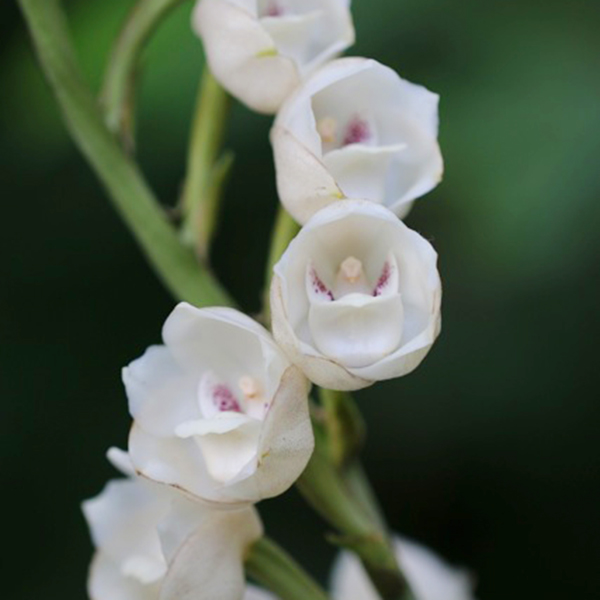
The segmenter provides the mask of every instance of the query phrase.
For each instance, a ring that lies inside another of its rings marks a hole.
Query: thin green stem
[[[326,431],[318,420],[314,420],[315,438],[315,450],[307,467],[297,483],[298,488],[309,504],[338,531],[338,535],[330,536],[331,541],[353,551],[358,555],[378,592],[383,600],[414,600],[408,584],[398,566],[393,547],[386,530],[379,519],[374,518],[374,511],[363,506],[367,496],[357,497],[351,493],[351,489],[344,477],[341,470],[334,465],[329,454]]]
[[[218,160],[230,106],[230,97],[214,78],[206,64],[201,79],[189,146],[187,167],[187,171],[182,200],[183,220],[183,238],[186,243],[193,246],[201,257],[207,256],[216,223],[222,186],[232,161],[232,154],[226,154],[222,160]]]
[[[133,149],[134,144],[134,110],[136,82],[140,63],[140,58],[147,42],[167,13],[187,0],[139,0],[131,10],[114,45],[105,75],[101,96],[101,101],[105,114],[106,123],[111,131],[120,137],[126,148]]]
[[[192,251],[182,246],[176,232],[166,218],[158,202],[137,166],[124,152],[105,124],[90,89],[84,82],[75,59],[64,12],[57,0],[19,0],[19,4],[27,22],[42,68],[54,92],[71,135],[101,181],[114,205],[124,220],[156,272],[175,297],[199,305],[232,305],[232,300],[210,273],[199,265]]]
[[[280,600],[328,600],[328,596],[322,588],[295,562],[293,558],[274,542],[266,538],[262,538],[252,546],[245,562],[246,571],[256,582],[272,591]]]
[[[296,236],[300,229],[300,227],[283,207],[284,206],[280,205],[278,207],[272,234],[270,246],[265,273],[265,282],[263,296],[263,310],[262,319],[264,323],[269,323],[270,319],[270,304],[269,300],[270,286],[274,267],[282,256],[292,239]]]

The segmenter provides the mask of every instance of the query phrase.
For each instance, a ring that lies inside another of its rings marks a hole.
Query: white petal
[[[325,357],[312,348],[301,341],[297,336],[288,317],[287,310],[283,298],[282,283],[279,276],[274,275],[271,286],[270,297],[273,333],[277,341],[293,363],[297,365],[311,381],[323,387],[339,390],[357,390],[371,385],[373,381],[354,375],[338,363]]]
[[[201,431],[194,439],[202,451],[203,457],[209,473],[217,482],[228,483],[240,474],[245,467],[251,465],[250,470],[256,470],[256,465],[259,439],[262,423],[242,415],[237,418],[223,419],[217,419],[197,422]],[[217,427],[227,421],[238,421],[233,428],[233,424],[228,427]]]
[[[157,435],[172,435],[177,425],[183,421],[199,417],[199,410],[196,400],[197,377],[194,373],[186,372],[174,359],[169,349],[163,346],[152,346],[140,357],[123,370],[122,376],[129,402],[129,409],[132,416],[144,429]]]
[[[308,382],[300,370],[291,365],[285,372],[263,425],[258,444],[258,462],[256,466],[248,464],[254,471],[250,477],[244,472],[229,486],[227,492],[230,497],[249,502],[276,496],[287,490],[298,478],[306,466],[314,448],[314,440],[308,405]]]
[[[115,447],[110,447],[106,455],[110,463],[119,471],[123,474],[131,477],[135,476],[135,470],[127,452]]]
[[[256,586],[248,584],[244,593],[243,600],[278,600],[276,596],[271,593]]]
[[[327,153],[323,159],[323,163],[332,175],[346,196],[352,198],[363,198],[387,205],[396,201],[397,197],[390,198],[388,191],[388,178],[397,174],[392,171],[395,164],[395,159],[406,150],[406,144],[398,144],[390,146],[374,147],[357,144],[353,144],[344,148]]]
[[[124,576],[121,572],[118,565],[104,553],[98,552],[93,559],[90,569],[88,581],[88,594],[91,600],[159,600],[160,583],[145,585],[129,577]]]
[[[462,570],[451,567],[432,552],[419,544],[399,537],[395,542],[396,554],[403,572],[410,584],[417,600],[474,600],[471,578]],[[358,559],[347,552],[342,552],[336,561],[332,574],[332,596],[334,600],[377,600],[378,596]]]
[[[392,296],[371,297],[361,294],[350,294],[337,301],[328,303],[314,303],[309,310],[309,323],[315,346],[323,355],[332,359],[347,368],[358,368],[370,365],[380,360],[395,350],[399,345],[402,335],[404,316],[402,300],[399,293]]]
[[[204,42],[205,53],[211,70],[222,85],[236,97],[256,111],[269,114],[275,112],[283,101],[299,83],[299,73],[292,59],[279,55],[275,47],[275,42],[255,17],[229,2],[222,0],[201,0],[196,6],[193,16],[193,26]]]
[[[275,125],[271,133],[271,141],[273,148],[276,171],[277,188],[279,196],[285,208],[293,217],[297,221],[302,224],[306,223],[311,216],[323,208],[345,197],[335,180],[320,160],[308,147],[304,145],[287,129]]]
[[[163,339],[178,364],[187,372],[197,372],[198,380],[207,371],[211,371],[222,377],[227,374],[228,383],[237,384],[241,377],[250,375],[259,380],[265,380],[268,366],[263,355],[264,342],[273,343],[270,334],[254,320],[240,312],[229,308],[208,308],[198,309],[186,303],[179,303],[167,319],[163,328]]]
[[[169,565],[169,569],[161,590],[160,600],[240,600],[244,594],[245,582],[243,564],[244,556],[249,546],[262,535],[262,526],[256,512],[252,507],[241,510],[233,511],[213,511],[211,515],[200,523],[192,535],[188,537],[175,553]]]
[[[436,265],[437,255],[428,242],[401,222],[385,207],[366,201],[348,200],[322,210],[311,219],[292,242],[274,269],[271,302],[274,336],[291,360],[301,368],[314,383],[333,389],[358,389],[378,380],[404,375],[416,367],[426,354],[439,332],[440,318],[441,285]],[[404,312],[402,335],[397,347],[378,360],[366,365],[344,368],[340,358],[324,352],[324,340],[320,339],[320,351],[315,341],[320,331],[310,321],[310,304],[306,289],[306,270],[311,261],[319,265],[320,276],[328,278],[345,258],[353,256],[361,260],[367,273],[378,273],[391,252],[397,264],[397,290],[401,293]]]
[[[168,510],[169,500],[140,480],[127,479],[110,481],[100,495],[83,503],[82,508],[89,525],[94,545],[121,567],[134,556],[145,561],[145,570],[140,579],[144,583],[158,581],[165,573],[166,565],[163,559],[155,526]]]
[[[345,197],[358,197],[385,204],[401,217],[408,213],[408,203],[429,191],[440,182],[443,171],[443,163],[437,140],[438,118],[438,96],[419,86],[402,79],[392,70],[372,60],[361,58],[345,58],[333,61],[315,73],[284,103],[277,117],[272,138],[277,174],[278,190],[282,203],[297,220],[304,223],[318,210],[333,202],[331,195],[323,193],[322,181],[328,181],[326,190],[334,189],[327,176],[331,176]],[[377,133],[376,143],[360,144],[324,153],[316,124],[326,117],[344,128],[354,116],[366,114]],[[381,148],[381,153],[372,152],[374,147]]]
[[[212,478],[209,474],[200,449],[192,439],[183,440],[178,438],[161,438],[148,433],[134,423],[129,436],[129,453],[138,473],[151,480],[177,489],[194,497],[200,498],[210,502],[216,502],[227,501],[222,496],[219,490],[220,486]]]

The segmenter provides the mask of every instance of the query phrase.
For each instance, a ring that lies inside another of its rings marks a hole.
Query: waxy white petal
[[[318,210],[336,201],[336,195],[331,191],[338,189],[343,197],[362,198],[383,204],[400,216],[406,215],[412,201],[429,191],[441,180],[443,164],[437,140],[438,120],[438,96],[419,86],[402,79],[392,70],[370,59],[358,58],[343,58],[331,62],[314,73],[284,104],[279,111],[271,136],[276,166],[278,191],[282,202],[295,219],[304,224]],[[359,125],[361,130],[354,133],[352,128]],[[327,136],[322,139],[324,123]]]
[[[348,369],[364,367],[380,360],[395,350],[399,345],[402,335],[404,316],[401,294],[376,298],[360,294],[352,294],[334,302],[312,304],[309,310],[309,325],[315,346],[323,355],[333,357]]]
[[[185,524],[190,518],[186,513],[186,506],[176,508],[161,525],[161,538],[163,538],[169,563],[169,568],[161,589],[160,600],[240,600],[244,594],[245,580],[243,564],[245,555],[250,545],[260,538],[263,532],[261,522],[254,508],[250,507],[232,511],[217,511],[204,509],[206,513],[196,526],[190,536],[186,535]],[[194,509],[190,502],[187,502],[187,513]],[[177,532],[183,532],[182,539],[178,539]]]
[[[235,0],[200,0],[194,11],[192,21],[193,27],[203,41],[208,63],[217,80],[233,95],[258,112],[272,114],[300,83],[305,75],[353,43],[354,32],[347,2],[340,0],[328,0],[295,2],[287,0],[283,3],[273,3],[273,10],[262,5],[258,11],[257,1]]]
[[[467,572],[450,566],[434,553],[421,545],[404,538],[396,538],[394,542],[396,555],[403,573],[410,584],[416,600],[474,600],[472,581]],[[347,552],[342,552],[336,561],[332,574],[332,600],[377,600],[378,595],[358,559]]]
[[[129,368],[126,373],[149,372],[145,380],[153,378],[152,373],[169,374],[162,388],[177,393],[178,378],[185,382],[185,405],[189,410],[170,415],[171,405],[180,403],[180,399],[164,394],[157,396],[154,390],[140,386],[132,388],[138,395],[133,405],[137,415],[143,416],[152,411],[156,412],[153,420],[136,419],[130,435],[129,452],[136,470],[146,478],[181,490],[190,496],[209,502],[233,506],[253,502],[282,493],[298,478],[311,455],[314,443],[307,402],[308,383],[301,371],[292,365],[267,331],[247,316],[229,308],[198,309],[182,302],[170,315],[163,328],[164,347],[139,359],[135,369]],[[161,414],[168,427],[159,427]],[[155,358],[165,360],[162,366]],[[163,381],[157,376],[157,387]]]
[[[332,389],[349,390],[365,387],[375,381],[404,375],[416,367],[428,352],[440,330],[441,285],[436,265],[437,255],[428,242],[408,228],[384,207],[368,201],[348,200],[322,210],[311,219],[291,243],[274,270],[271,292],[272,323],[274,336],[291,360],[297,364],[313,382]],[[361,267],[370,287],[357,284],[358,295],[352,294],[352,285],[332,286],[329,282],[339,277],[339,270],[350,258]],[[309,275],[313,267],[334,298],[311,291]],[[391,269],[378,294],[376,290],[386,266]],[[339,292],[345,292],[340,299],[349,298],[340,304]],[[364,298],[358,303],[361,291]],[[386,308],[378,310],[379,303]]]

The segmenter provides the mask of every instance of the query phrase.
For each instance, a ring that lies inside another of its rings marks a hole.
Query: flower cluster
[[[163,600],[210,599],[231,600],[273,598],[268,593],[245,585],[243,562],[249,547],[263,534],[254,503],[283,493],[300,477],[315,447],[308,402],[310,383],[334,390],[353,390],[410,373],[424,359],[440,331],[441,286],[436,253],[427,240],[401,222],[415,200],[433,188],[441,178],[443,167],[437,139],[437,95],[400,78],[393,70],[368,58],[335,58],[355,41],[348,0],[199,0],[193,14],[193,27],[202,39],[209,67],[222,86],[253,110],[277,114],[271,134],[279,195],[283,208],[303,226],[274,267],[270,291],[272,333],[251,318],[231,308],[197,308],[181,302],[163,324],[163,345],[153,346],[122,371],[133,423],[127,454],[113,449],[108,456],[127,478],[111,482],[98,497],[83,504],[97,550],[90,573],[89,593],[92,600]],[[419,600],[470,599],[469,582],[416,544],[398,540],[399,560]],[[376,597],[356,562],[345,554],[337,564],[333,584],[335,599]]]

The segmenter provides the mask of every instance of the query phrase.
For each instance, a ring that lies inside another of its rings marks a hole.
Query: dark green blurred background
[[[379,385],[358,395],[371,431],[365,459],[392,525],[478,573],[480,600],[593,599],[600,597],[600,496],[595,486],[600,470],[598,385],[598,340],[600,333],[600,6],[597,0],[354,0],[358,40],[353,53],[372,56],[441,94],[441,141],[448,173],[442,186],[419,202],[407,222],[433,240],[439,252],[445,287],[443,336],[419,371],[404,379]],[[2,202],[0,246],[0,398],[3,571],[3,597],[12,600],[72,600],[84,598],[85,572],[92,548],[78,507],[81,500],[97,493],[112,473],[103,456],[108,445],[125,443],[129,422],[119,369],[159,338],[161,323],[173,306],[70,141],[35,64],[15,4],[4,1],[0,10],[0,151]],[[188,29],[189,5],[172,15],[150,47],[140,101],[140,158],[152,183],[166,202],[176,198],[183,176],[187,130],[201,63],[199,44]],[[257,310],[267,235],[275,209],[274,176],[267,136],[270,121],[236,105],[228,138],[238,157],[214,254],[219,274],[247,310]],[[322,524],[306,509],[295,492],[261,505],[270,534],[284,543],[321,578],[326,577],[332,552],[320,538]],[[131,3],[123,0],[78,0],[67,4],[87,77],[97,87],[106,51]]]

